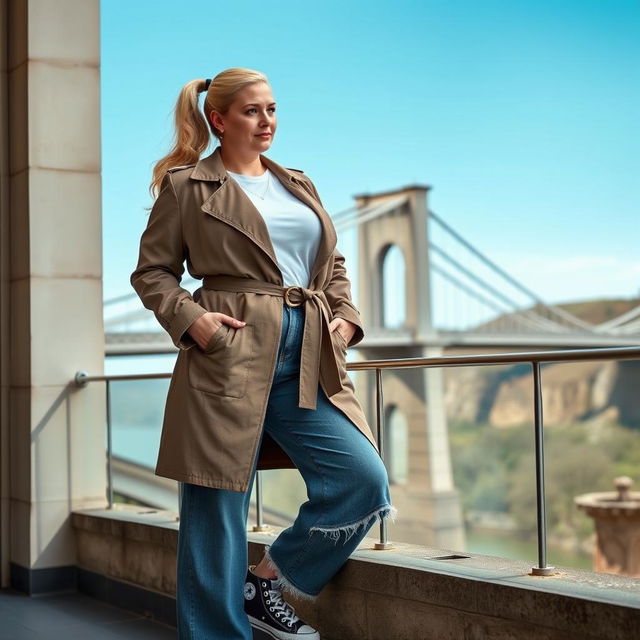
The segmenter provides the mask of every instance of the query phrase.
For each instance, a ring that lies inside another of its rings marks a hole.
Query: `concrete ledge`
[[[530,576],[531,563],[465,553],[468,558],[439,560],[433,558],[456,553],[450,550],[398,543],[391,550],[373,550],[374,537],[364,540],[314,603],[288,597],[300,615],[322,631],[323,640],[459,640],[502,639],[571,640],[604,639],[627,640],[636,636],[640,627],[640,580],[618,576],[561,568],[553,577]],[[114,510],[85,510],[72,513],[77,542],[79,568],[156,593],[167,607],[166,596],[175,596],[175,555],[178,527],[175,513],[118,505]],[[250,562],[260,560],[265,545],[272,542],[283,528],[274,526],[269,533],[248,532]],[[172,617],[168,610],[162,617],[166,621]]]

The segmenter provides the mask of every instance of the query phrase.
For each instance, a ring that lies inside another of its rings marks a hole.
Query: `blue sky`
[[[269,77],[278,107],[278,131],[267,155],[283,165],[303,169],[314,181],[331,215],[351,206],[353,194],[387,190],[413,183],[430,184],[429,206],[495,262],[550,302],[640,294],[640,198],[636,184],[640,175],[640,46],[640,3],[629,1],[438,1],[213,3],[194,0],[182,6],[166,1],[101,0],[104,299],[132,292],[128,278],[137,261],[139,238],[147,219],[151,165],[169,150],[173,129],[172,111],[180,87],[192,78],[209,77],[230,66],[260,69]],[[355,280],[352,237],[347,234],[340,241]]]

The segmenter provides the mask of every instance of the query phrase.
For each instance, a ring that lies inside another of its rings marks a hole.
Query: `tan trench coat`
[[[336,231],[310,179],[301,170],[287,169],[261,154],[261,159],[291,193],[316,212],[323,228],[309,288],[295,287],[283,298],[283,283],[266,223],[239,185],[226,173],[219,148],[193,165],[171,169],[165,176],[141,238],[138,264],[129,280],[146,308],[151,310],[179,350],[167,395],[156,474],[185,482],[229,490],[246,491],[254,458],[258,454],[257,469],[296,467],[286,454],[265,432],[259,452],[258,445],[274,373],[281,330],[283,304],[305,304],[305,331],[303,339],[299,406],[313,411],[319,382],[331,400],[379,450],[346,371],[346,348],[361,342],[364,334],[359,313],[353,303],[343,257],[336,249]],[[239,329],[224,324],[216,331],[203,351],[185,330],[206,311],[222,312],[247,323]],[[334,317],[342,317],[358,326],[348,346],[338,331],[329,332],[328,323]],[[250,287],[215,288],[220,276],[249,278],[242,283],[264,284],[270,293],[258,293]],[[205,281],[193,294],[180,286],[186,258],[188,273]]]

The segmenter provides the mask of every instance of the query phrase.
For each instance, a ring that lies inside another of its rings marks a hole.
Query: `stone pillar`
[[[423,369],[423,378],[426,415],[426,428],[428,465],[427,469],[430,491],[427,509],[433,532],[433,540],[436,547],[460,550],[465,550],[464,522],[459,492],[454,487],[444,395],[443,368],[430,368]],[[430,347],[424,346],[422,357],[443,357],[443,348],[438,346]]]
[[[630,477],[623,476],[615,479],[616,492],[606,492],[586,494],[576,497],[575,502],[577,506],[595,520],[596,534],[596,547],[594,551],[594,571],[640,577],[640,492],[631,492],[632,481]]]
[[[358,226],[359,272],[359,305],[365,330],[365,339],[356,348],[363,359],[384,359],[443,356],[442,343],[432,322],[427,195],[430,187],[423,185],[410,185],[393,191],[355,195],[356,205],[366,217]],[[399,371],[384,371],[384,406],[395,406],[406,416],[409,433],[407,451],[409,473],[406,483],[392,485],[392,496],[401,516],[393,527],[398,539],[407,542],[460,550],[465,548],[464,525],[459,493],[453,485],[446,412],[444,406],[443,369],[425,368]],[[383,326],[382,259],[391,244],[402,250],[406,269],[405,282],[385,283],[389,286],[405,286],[405,326],[399,330]],[[358,386],[358,392],[373,424],[375,403],[375,378],[372,371]]]
[[[95,383],[79,390],[72,382],[77,369],[102,374],[104,357],[102,293],[99,0],[1,0],[2,41],[7,44],[7,56],[3,61],[2,103],[8,107],[3,122],[2,151],[1,249],[2,371],[1,476],[2,514],[2,586],[11,585],[29,593],[74,586],[76,555],[70,513],[72,509],[105,505],[105,386]]]

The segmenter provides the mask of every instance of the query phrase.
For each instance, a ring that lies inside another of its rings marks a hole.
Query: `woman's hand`
[[[347,345],[351,339],[356,331],[357,327],[352,323],[342,318],[336,317],[329,323],[329,328],[331,332],[338,331],[344,339]]]
[[[231,316],[218,312],[207,312],[201,316],[189,326],[187,330],[199,347],[204,350],[215,332],[221,328],[222,324],[227,324],[235,328],[243,328],[247,323],[236,319]]]

